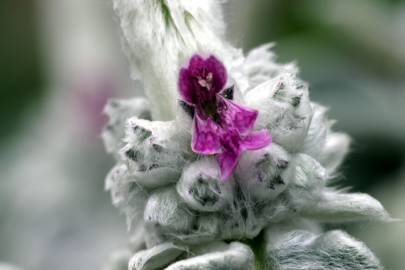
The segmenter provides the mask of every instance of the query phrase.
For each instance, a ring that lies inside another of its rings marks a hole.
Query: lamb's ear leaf
[[[231,100],[233,100],[234,94],[234,86],[231,86],[227,88],[220,92],[220,96],[221,95],[225,98]]]
[[[332,190],[328,190],[321,193],[318,198],[314,199],[310,204],[300,209],[300,214],[306,217],[318,220],[324,222],[335,223],[366,221],[377,221],[388,222],[393,220],[381,204],[381,203],[369,195],[360,193],[344,193]]]
[[[337,230],[318,235],[308,231],[300,230],[285,231],[280,236],[280,231],[276,230],[278,234],[275,239],[271,239],[272,232],[268,232],[268,241],[266,247],[266,259],[267,269],[280,270],[302,270],[306,269],[329,270],[358,269],[369,269],[382,270],[383,268],[379,261],[369,249],[364,244],[353,238],[343,231]]]
[[[214,250],[208,250],[202,255],[179,261],[164,269],[169,270],[196,270],[207,269],[211,270],[232,269],[236,269],[253,270],[255,264],[254,255],[250,247],[244,244],[237,242],[232,242],[226,247],[220,249]]]
[[[195,113],[195,111],[194,107],[181,100],[179,100],[179,104],[182,109],[186,112],[186,114],[190,116],[190,118],[193,118]]]
[[[175,245],[171,243],[165,243],[158,245],[149,249],[143,250],[136,253],[129,261],[128,270],[149,270],[160,269],[173,261],[181,255],[186,253],[186,250],[183,248]]]

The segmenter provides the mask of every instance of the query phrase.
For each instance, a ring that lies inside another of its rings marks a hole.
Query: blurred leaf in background
[[[24,1],[2,0],[0,3],[0,31],[2,34],[0,45],[0,123],[0,139],[4,139],[15,131],[23,115],[23,112],[34,103],[38,103],[44,92],[44,77],[39,48],[38,23],[35,11],[35,1],[30,0]]]

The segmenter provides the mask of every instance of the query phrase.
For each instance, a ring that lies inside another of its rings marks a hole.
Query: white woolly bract
[[[221,181],[219,168],[214,159],[203,159],[196,162],[192,163],[183,170],[183,173],[177,185],[177,191],[181,197],[191,208],[204,212],[215,212],[219,211],[232,202],[234,193],[234,181]]]
[[[105,186],[106,190],[110,191],[113,205],[118,208],[126,215],[128,228],[135,224],[138,224],[142,222],[142,215],[146,200],[148,196],[147,191],[136,183],[134,178],[129,174],[127,166],[119,163],[111,170],[107,176]]]
[[[144,212],[144,220],[147,225],[154,226],[159,226],[163,231],[171,233],[184,232],[190,229],[195,218],[191,211],[189,211],[177,193],[174,188],[164,188],[153,193],[149,198],[146,204]]]
[[[189,146],[187,138],[184,138],[184,134],[177,132],[174,121],[166,122],[160,122],[141,119],[136,117],[128,119],[126,126],[126,135],[124,139],[124,145],[120,151],[121,159],[127,164],[129,172],[137,183],[147,188],[154,188],[176,182],[181,175],[182,167],[185,165],[189,155]]]
[[[245,152],[240,159],[235,174],[238,180],[238,183],[245,194],[261,201],[272,200],[276,198],[279,194],[285,190],[290,180],[287,169],[290,161],[289,154],[281,147],[274,143],[273,143],[268,146],[259,150]]]
[[[186,251],[185,249],[177,246],[171,243],[166,243],[161,245],[158,245],[148,250],[141,251],[137,253],[129,260],[128,269],[131,270],[135,270],[139,269],[150,270],[161,268],[165,266],[169,263],[174,260]]]
[[[235,269],[254,270],[254,255],[252,251],[248,246],[238,242],[233,242],[224,250],[211,252],[204,255],[197,256],[189,259],[179,261],[173,264],[166,268],[166,270],[197,270],[204,269],[208,270],[223,269]]]
[[[269,44],[265,44],[251,50],[247,55],[242,67],[243,71],[246,75],[248,79],[248,88],[242,90],[244,91],[252,89],[257,86],[265,82],[274,78],[282,73],[286,73],[297,74],[298,70],[297,66],[293,63],[287,64],[280,64],[276,62],[276,56],[271,50],[274,46],[274,42]]]
[[[145,119],[150,119],[149,102],[144,98],[135,98],[133,99],[124,100],[116,99],[111,99],[107,104],[104,109],[104,113],[108,116],[109,120],[102,133],[102,138],[104,142],[107,152],[114,154],[118,153],[118,152],[123,145],[123,141],[125,133],[125,128],[126,122],[129,117],[137,117]]]
[[[259,111],[259,115],[256,124],[256,128],[267,128],[272,136],[273,141],[290,151],[295,152],[301,150],[308,131],[312,116],[312,110],[309,99],[308,86],[297,78],[295,74],[291,73],[282,73],[276,77],[262,83],[246,93],[245,98],[247,105]]]

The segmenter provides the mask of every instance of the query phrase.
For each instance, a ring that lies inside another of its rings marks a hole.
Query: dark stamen
[[[219,94],[221,95],[225,98],[231,100],[233,100],[234,94],[234,86],[232,86],[230,87],[225,89]]]

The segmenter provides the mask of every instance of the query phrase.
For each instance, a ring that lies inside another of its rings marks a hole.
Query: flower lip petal
[[[221,113],[221,116],[224,123],[228,126],[236,128],[241,134],[245,133],[252,129],[258,115],[258,111],[235,103],[232,101],[225,98],[220,95],[217,95],[218,103],[225,108],[223,110]]]
[[[217,155],[217,160],[219,164],[221,173],[221,179],[222,181],[226,181],[232,174],[237,164],[239,158],[240,152],[226,151],[223,152]]]
[[[197,153],[206,155],[211,154],[216,154],[220,152],[221,148],[220,140],[220,136],[222,132],[220,127],[213,121],[209,117],[205,120],[202,119],[197,112],[194,117],[193,129],[192,136],[192,150]]]
[[[262,129],[264,130],[257,131],[253,131],[243,138],[241,142],[241,146],[243,149],[252,150],[256,150],[264,147],[272,143],[272,139],[269,133],[266,129]]]

